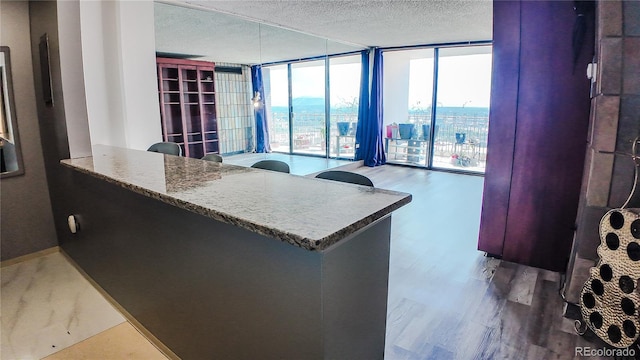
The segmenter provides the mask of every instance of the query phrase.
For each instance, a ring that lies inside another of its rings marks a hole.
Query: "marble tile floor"
[[[1,308],[0,323],[0,357],[4,360],[18,360],[41,359],[65,349],[74,348],[97,334],[107,333],[117,326],[130,326],[126,320],[68,261],[61,253],[56,252],[4,267],[0,271],[1,286],[0,291]],[[130,330],[125,340],[131,345],[125,354],[131,353],[131,349],[137,349],[150,346],[156,353],[162,356],[158,350],[132,327],[134,334]],[[103,354],[99,351],[87,358],[104,359]],[[86,357],[63,357],[57,359],[82,359]]]
[[[152,344],[139,334],[135,328],[128,322],[124,322],[108,330],[102,332],[75,345],[62,350],[44,358],[43,360],[90,360],[97,359],[160,360],[166,360],[167,358],[155,348]]]

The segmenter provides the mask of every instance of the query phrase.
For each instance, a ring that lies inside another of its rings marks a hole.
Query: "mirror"
[[[190,5],[186,3],[178,4],[170,4],[154,2],[156,52],[213,62],[251,65],[300,59],[362,50],[363,48],[268,24],[261,23],[229,14],[219,12],[212,8]],[[211,7],[216,4],[208,3]]]
[[[313,58],[316,64],[327,55],[339,54],[360,51],[362,47],[343,43],[301,32],[217,11],[213,8],[218,2],[199,2],[200,6],[190,3],[170,4],[156,1],[154,5],[155,35],[156,52],[162,56],[214,62],[216,67],[217,122],[221,155],[255,151],[260,145],[257,138],[269,135],[270,143],[272,136],[263,131],[266,122],[266,127],[272,129],[276,122],[271,110],[273,88],[257,97],[253,91],[250,66]],[[326,124],[313,124],[313,139],[321,145]],[[289,125],[287,116],[286,129],[278,124],[278,135],[274,129],[269,131],[274,136],[289,138]],[[325,97],[324,81],[321,82],[322,99]],[[232,73],[227,69],[242,69],[240,73]],[[263,82],[265,88],[270,87],[272,83]],[[289,145],[282,145],[283,149],[289,152]],[[256,116],[268,120],[258,122]],[[319,78],[324,79],[324,70]],[[279,142],[289,144],[289,140]]]
[[[9,47],[4,46],[0,46],[0,178],[2,178],[24,174],[24,168],[21,155],[13,90],[12,81],[12,77]]]

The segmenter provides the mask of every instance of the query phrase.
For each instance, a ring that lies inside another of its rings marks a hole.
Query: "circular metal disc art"
[[[631,345],[638,339],[640,332],[639,314],[640,304],[640,290],[638,289],[640,276],[640,214],[629,209],[615,209],[606,213],[600,223],[600,235],[601,243],[597,250],[600,259],[596,267],[590,268],[590,276],[583,287],[580,298],[580,303],[582,315],[589,328],[608,344],[618,348],[623,348]]]

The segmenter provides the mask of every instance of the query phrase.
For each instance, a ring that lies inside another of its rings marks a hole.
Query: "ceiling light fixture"
[[[262,61],[262,50],[261,29],[261,23],[258,23],[258,31],[259,53],[259,63],[258,67],[261,73]],[[261,107],[261,97],[260,90],[258,87],[258,90],[254,92],[254,96],[251,99],[253,106],[257,109]]]

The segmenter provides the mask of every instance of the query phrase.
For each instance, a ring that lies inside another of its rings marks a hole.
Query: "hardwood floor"
[[[576,335],[572,320],[563,318],[563,302],[559,294],[560,274],[485,257],[477,248],[477,243],[483,183],[483,177],[463,175],[386,165],[374,168],[361,167],[353,171],[368,176],[377,187],[409,192],[413,195],[413,202],[393,214],[386,346],[384,359],[575,359],[575,346],[603,347],[603,343]]]

